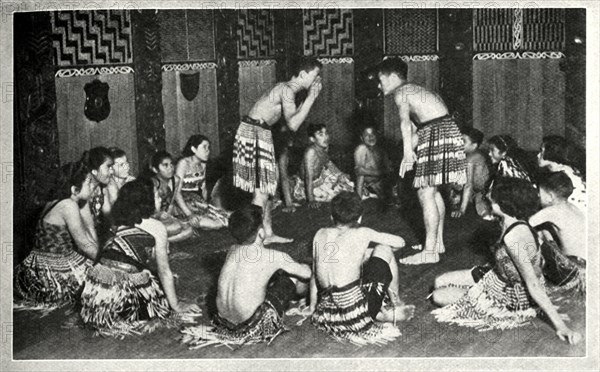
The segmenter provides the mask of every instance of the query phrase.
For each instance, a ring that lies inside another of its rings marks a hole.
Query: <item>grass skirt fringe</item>
[[[191,349],[196,349],[211,345],[224,345],[229,347],[234,346],[242,347],[240,346],[264,342],[271,343],[277,336],[287,330],[281,317],[269,302],[265,301],[255,312],[251,318],[239,325],[235,325],[222,318],[217,315],[213,321],[213,326],[202,325],[191,327],[186,327],[180,331],[185,335],[181,338],[182,343],[189,344]]]
[[[99,264],[89,269],[82,295],[82,308],[80,313],[84,323],[93,327],[99,335],[118,337],[122,338],[127,335],[151,332],[160,325],[172,326],[176,323],[176,319],[167,319],[170,314],[170,307],[164,294],[158,282],[150,272],[128,273]]]
[[[247,123],[242,121],[238,129],[235,137],[233,157],[233,182],[236,187],[248,192],[254,192],[258,185],[262,192],[274,196],[276,192],[278,179],[273,140],[271,130]]]
[[[417,162],[415,168],[415,176],[413,186],[417,188],[432,186],[438,186],[451,183],[462,184],[466,183],[466,161],[462,136],[453,118],[447,116],[429,122],[418,130],[418,143],[416,151]]]
[[[14,304],[14,310],[41,310],[46,314],[59,307],[75,302],[83,284],[87,271],[91,266],[91,260],[73,251],[65,253],[56,253],[33,250],[25,260],[15,268],[13,286],[15,299]]]
[[[360,346],[371,344],[383,345],[394,340],[401,335],[400,330],[390,323],[375,323],[368,313],[368,304],[362,286],[358,284],[347,289],[336,291],[330,291],[322,293],[321,298],[312,317],[312,323],[318,328],[326,332],[339,342],[348,342]]]
[[[539,310],[533,304],[525,288],[520,285],[511,286],[501,280],[494,271],[490,269],[481,280],[471,287],[467,293],[456,303],[431,311],[438,321],[470,327],[483,331],[498,329],[502,330],[515,328],[524,325],[531,319],[537,316]]]

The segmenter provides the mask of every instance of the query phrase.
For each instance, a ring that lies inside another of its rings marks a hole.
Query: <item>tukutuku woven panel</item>
[[[304,42],[304,55],[313,56],[346,56],[353,55],[354,51],[353,32],[353,14],[351,9],[304,9],[303,14],[304,24],[303,28]]]
[[[53,42],[55,53],[54,61],[57,66],[89,65],[102,64],[124,64],[132,62],[131,31],[130,11],[116,10],[95,10],[93,11],[57,11],[50,13]]]
[[[523,14],[523,49],[534,51],[561,51],[565,49],[565,9],[524,9]]]
[[[392,9],[384,11],[385,35],[385,55],[433,54],[437,52],[437,39],[438,35],[437,24],[438,22],[436,9]]]
[[[239,11],[237,32],[238,40],[238,58],[242,59],[265,58],[270,58],[274,56],[274,24],[273,11],[261,9],[248,9]]]

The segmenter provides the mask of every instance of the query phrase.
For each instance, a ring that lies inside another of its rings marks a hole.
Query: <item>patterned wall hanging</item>
[[[124,64],[132,63],[131,24],[129,11],[121,10],[94,10],[92,11],[56,11],[51,13],[55,65],[60,66],[91,65]]]
[[[473,17],[473,43],[474,51],[479,53],[474,56],[474,60],[499,59],[552,59],[564,57],[563,51],[565,47],[565,9],[532,9],[516,8],[514,9],[475,9]]]
[[[303,12],[304,28],[303,26],[304,55],[311,56],[346,56],[353,55],[354,51],[353,30],[353,17],[351,9],[305,9]]]
[[[214,60],[215,56],[213,10],[158,10],[158,21],[160,29],[161,39],[161,62],[204,61]]]
[[[438,51],[438,15],[436,9],[389,9],[384,12],[384,51],[386,55],[421,55],[436,54]]]
[[[246,10],[240,10],[238,16],[237,34],[238,38],[237,47],[238,59],[273,58],[275,50],[274,44],[275,40],[274,29],[274,21],[273,12],[269,10],[248,9]]]
[[[565,9],[523,9],[522,46],[524,50],[533,51],[561,51],[565,49]]]

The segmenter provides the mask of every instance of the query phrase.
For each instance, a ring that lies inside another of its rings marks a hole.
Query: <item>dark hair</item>
[[[57,184],[53,194],[53,200],[61,200],[69,198],[71,195],[71,187],[74,186],[80,190],[90,171],[86,165],[79,161],[65,164],[60,169]]]
[[[384,75],[389,75],[393,73],[397,74],[400,77],[406,80],[408,71],[408,66],[402,59],[398,58],[388,58],[378,64],[377,70],[378,74],[380,73]]]
[[[518,178],[498,177],[494,182],[491,192],[491,197],[494,202],[499,205],[502,211],[506,214],[514,217],[520,220],[525,220],[534,214],[539,210],[539,198],[538,193],[532,183],[526,180]]]
[[[117,147],[111,147],[107,149],[109,151],[111,156],[113,159],[120,158],[126,156],[126,152],[123,150]]]
[[[310,123],[307,127],[307,133],[308,137],[314,137],[317,132],[322,130],[322,129],[326,128],[326,125],[321,123]]]
[[[543,159],[560,164],[569,166],[573,168],[577,171],[585,171],[585,158],[582,151],[564,137],[556,135],[550,135],[543,138],[542,142],[544,148]]]
[[[253,204],[249,204],[233,212],[229,219],[228,227],[231,234],[239,244],[248,243],[253,240],[254,240],[259,229],[262,224],[262,208]]]
[[[472,142],[477,144],[477,146],[481,146],[483,142],[484,134],[479,130],[475,128],[471,127],[464,127],[461,133],[469,137]]]
[[[533,157],[528,156],[527,152],[520,148],[512,137],[508,135],[495,135],[488,140],[488,143],[495,146],[499,150],[506,153],[506,155],[515,161],[529,176],[533,176],[535,178],[538,168],[537,163]]]
[[[148,218],[155,213],[154,184],[149,178],[141,177],[124,185],[119,191],[118,198],[112,208],[111,215],[115,225],[134,226],[132,225],[142,223],[142,219]]]
[[[188,157],[194,155],[194,154],[191,148],[193,147],[197,147],[205,141],[210,142],[208,138],[204,135],[196,134],[197,135],[192,135],[188,140],[182,152],[182,156],[184,157]]]
[[[572,193],[574,188],[571,180],[566,173],[562,172],[545,172],[540,174],[538,178],[538,185],[539,187],[551,192],[562,198],[567,199]]]
[[[170,159],[173,160],[173,158],[170,153],[167,152],[167,151],[161,150],[153,154],[151,158],[150,165],[153,169],[154,168],[158,169],[160,164],[166,159]]]
[[[304,71],[308,73],[317,68],[321,69],[323,66],[321,62],[317,58],[313,57],[301,57],[299,58],[295,58],[292,63],[290,67],[289,74],[289,78],[297,77],[300,73],[300,72]]]
[[[106,147],[98,146],[100,147],[95,147],[89,150],[84,152],[80,161],[86,165],[90,170],[98,170],[102,164],[104,164],[108,159],[112,160],[113,158],[110,151]]]
[[[343,191],[333,198],[331,202],[331,214],[335,223],[338,224],[346,224],[355,223],[363,213],[363,206],[360,197],[355,193],[347,191]]]

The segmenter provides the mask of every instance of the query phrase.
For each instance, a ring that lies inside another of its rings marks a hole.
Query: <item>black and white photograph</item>
[[[599,5],[592,2],[547,2],[257,1],[79,1],[51,3],[1,0],[1,195],[1,370],[273,370],[598,369],[598,249]]]

